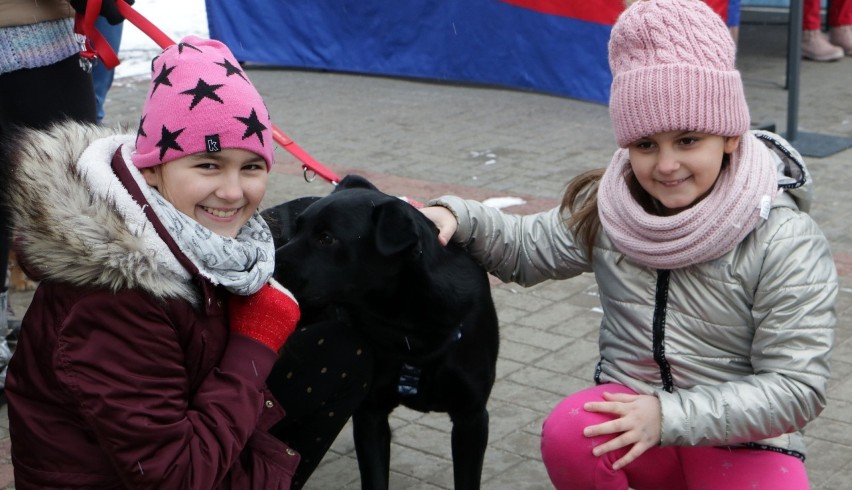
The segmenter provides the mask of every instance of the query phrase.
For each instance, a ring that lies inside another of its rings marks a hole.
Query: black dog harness
[[[414,396],[418,394],[418,386],[420,381],[421,369],[418,367],[403,362],[400,372],[398,388],[399,395],[404,396]],[[461,324],[455,331],[451,340],[451,342],[457,341],[462,337]],[[406,337],[406,343],[408,342]]]

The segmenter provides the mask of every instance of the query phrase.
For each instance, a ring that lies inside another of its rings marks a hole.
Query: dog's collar
[[[418,388],[420,380],[421,370],[419,367],[403,363],[400,369],[398,392],[400,396],[414,396],[418,394]],[[452,334],[450,342],[458,341],[462,336],[462,327],[460,324]],[[407,347],[410,348],[407,337],[405,337]]]
[[[459,325],[454,331],[452,335],[451,334],[450,342],[453,342],[459,340],[462,336],[462,325]],[[405,341],[407,349],[410,351],[411,350],[411,346],[410,344],[407,336],[404,336]]]

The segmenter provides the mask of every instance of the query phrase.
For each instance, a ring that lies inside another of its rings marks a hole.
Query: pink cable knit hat
[[[219,41],[188,36],[175,45],[166,48],[152,62],[152,79],[143,110],[136,141],[136,152],[130,157],[137,168],[151,167],[199,152],[217,152],[223,149],[242,149],[256,153],[266,161],[268,171],[275,160],[270,118],[262,98],[249,80],[228,48]]]
[[[609,45],[609,61],[613,76],[610,103],[610,113],[617,144],[623,148],[640,138],[657,133],[676,130],[697,131],[724,136],[739,136],[749,131],[750,119],[740,75],[735,66],[736,47],[726,26],[718,14],[700,0],[641,0],[628,7],[620,16],[612,30]]]

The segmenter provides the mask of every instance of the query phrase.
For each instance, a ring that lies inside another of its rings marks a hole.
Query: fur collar
[[[16,244],[30,269],[42,279],[62,281],[78,286],[111,289],[140,288],[159,298],[181,297],[197,303],[199,293],[192,283],[190,274],[182,267],[145,217],[142,206],[133,199],[110,167],[113,155],[120,146],[123,158],[137,182],[146,185],[139,171],[129,162],[134,146],[135,135],[93,125],[64,121],[42,131],[25,129],[11,136],[7,158],[12,166],[7,196],[15,227]]]

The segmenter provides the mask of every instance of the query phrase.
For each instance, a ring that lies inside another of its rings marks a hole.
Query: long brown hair
[[[597,194],[598,186],[605,171],[604,167],[587,171],[575,177],[569,181],[560,206],[560,215],[568,217],[564,221],[564,225],[575,237],[577,241],[585,246],[591,261],[593,246],[600,227],[600,221],[598,213]]]
[[[589,259],[591,261],[594,244],[601,225],[598,210],[597,192],[600,181],[605,171],[605,167],[587,171],[573,178],[567,185],[560,207],[560,214],[565,215],[567,210],[568,215],[564,222],[565,227],[575,236],[577,242],[585,246]],[[632,197],[649,213],[659,213],[654,200],[641,186],[629,166],[625,170],[624,178]]]

